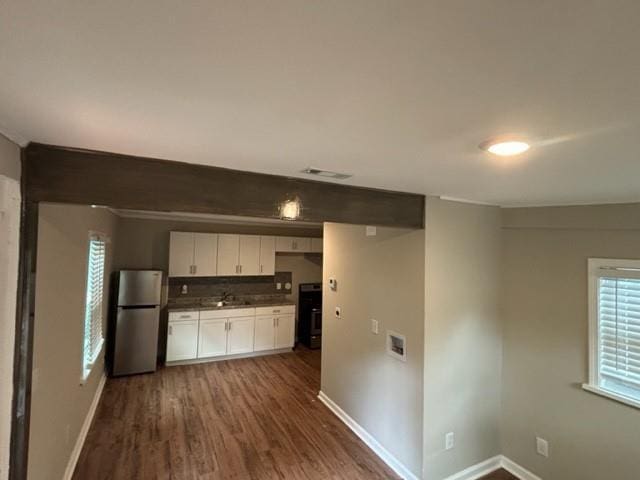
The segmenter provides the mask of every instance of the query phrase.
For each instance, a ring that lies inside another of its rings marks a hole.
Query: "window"
[[[103,344],[103,308],[105,264],[106,237],[96,233],[89,234],[87,281],[84,326],[83,365],[83,380],[87,379],[95,362],[101,353]]]
[[[589,383],[583,388],[640,408],[640,260],[589,259],[589,318],[590,356]]]

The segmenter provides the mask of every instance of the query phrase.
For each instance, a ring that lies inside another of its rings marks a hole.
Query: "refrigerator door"
[[[117,313],[115,347],[113,359],[113,376],[150,372],[156,370],[159,321],[160,306],[152,307],[118,307]]]
[[[126,306],[159,305],[161,302],[162,271],[142,271],[124,270],[119,272],[118,306]]]

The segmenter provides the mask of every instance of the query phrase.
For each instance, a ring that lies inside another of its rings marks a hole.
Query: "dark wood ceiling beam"
[[[282,201],[298,198],[302,206],[300,221],[346,223],[415,228],[423,228],[425,196],[421,195],[351,186],[178,162],[32,143],[25,148],[23,171],[27,199],[33,202],[55,202],[104,205],[116,208],[237,215],[268,218],[279,218]]]

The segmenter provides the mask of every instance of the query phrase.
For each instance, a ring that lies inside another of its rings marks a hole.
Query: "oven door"
[[[322,335],[322,310],[314,308],[311,312],[311,327],[310,331],[311,335]]]

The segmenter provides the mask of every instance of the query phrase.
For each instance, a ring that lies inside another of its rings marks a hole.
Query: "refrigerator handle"
[[[169,335],[172,335],[172,327],[173,326],[169,325],[168,330]]]

